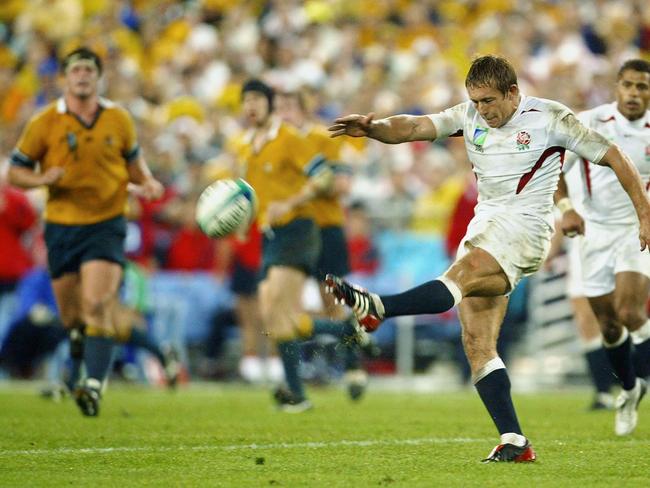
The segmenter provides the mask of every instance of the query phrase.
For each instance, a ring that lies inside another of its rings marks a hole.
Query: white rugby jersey
[[[632,201],[621,185],[612,169],[608,167],[591,165],[589,159],[570,153],[567,157],[567,169],[577,163],[580,167],[583,187],[578,191],[584,218],[588,221],[606,225],[635,224],[638,220]],[[650,185],[650,111],[646,112],[645,116],[634,121],[630,121],[619,112],[616,103],[609,103],[581,113],[577,116],[585,125],[597,131],[609,140],[617,144],[636,166],[640,173],[647,190]],[[569,186],[570,194],[573,200],[575,195],[574,186]]]
[[[479,195],[476,213],[508,210],[537,216],[552,225],[553,194],[556,190],[565,150],[571,150],[593,162],[599,162],[609,147],[609,143],[601,136],[580,124],[569,109],[558,102],[522,95],[518,108],[509,121],[503,127],[491,128],[482,118],[471,101],[464,102],[438,114],[428,115],[436,128],[438,138],[463,135],[470,162],[477,177]]]

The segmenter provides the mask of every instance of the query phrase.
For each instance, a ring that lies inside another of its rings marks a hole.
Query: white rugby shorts
[[[615,275],[622,272],[635,272],[640,273],[650,278],[650,254],[648,250],[640,251],[638,225],[621,225],[609,226],[586,221],[585,230],[585,236],[580,245],[580,251],[582,270],[582,285],[584,296],[591,297],[597,297],[611,293],[615,288]]]
[[[468,252],[467,243],[484,250],[494,257],[506,274],[510,284],[510,292],[514,289],[521,279],[534,273],[542,266],[549,252],[553,229],[543,218],[532,215],[507,211],[476,214],[469,224],[467,232],[458,249],[457,259],[461,258]]]

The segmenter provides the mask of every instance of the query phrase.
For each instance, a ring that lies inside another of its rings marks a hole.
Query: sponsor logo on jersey
[[[70,150],[70,151],[75,152],[77,149],[77,137],[75,133],[71,132],[67,132],[66,134],[66,138],[68,146]]]
[[[476,151],[483,152],[483,146],[485,142],[488,132],[488,128],[480,127],[476,127],[474,131],[473,137],[472,141],[475,146]]]
[[[645,149],[645,160],[648,162],[650,162],[650,145],[647,145]]]
[[[517,149],[520,150],[525,150],[529,149],[529,146],[531,141],[531,137],[529,133],[525,131],[522,131],[518,132],[516,137]]]

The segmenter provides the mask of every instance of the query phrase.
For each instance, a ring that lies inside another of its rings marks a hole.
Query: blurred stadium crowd
[[[106,65],[103,95],[126,106],[136,120],[139,140],[151,169],[167,187],[164,199],[155,203],[131,202],[133,224],[128,245],[131,258],[147,269],[213,273],[227,277],[230,249],[227,243],[207,239],[194,224],[193,207],[199,192],[214,179],[227,174],[232,163],[226,142],[243,128],[239,113],[241,83],[250,76],[260,77],[279,90],[304,90],[312,112],[326,123],[343,113],[434,113],[465,99],[463,78],[474,55],[498,52],[510,59],[519,73],[523,93],[557,99],[576,111],[611,101],[616,68],[629,57],[650,57],[650,3],[644,0],[543,1],[531,0],[209,0],[197,1],[133,0],[4,0],[0,5],[0,160],[5,164],[23,126],[33,112],[59,96],[58,59],[81,44],[100,52]],[[381,230],[408,232],[445,243],[449,254],[464,232],[463,223],[469,220],[476,197],[473,178],[461,141],[451,139],[443,144],[384,145],[375,141],[356,140],[347,145],[344,160],[354,168],[353,186],[346,201],[364,214],[350,223],[353,270],[372,274],[377,268],[369,236]],[[43,247],[38,241],[38,222],[24,202],[9,208],[10,190],[0,182],[0,229],[3,248],[0,259],[0,281],[8,291],[31,266],[44,264]],[[25,218],[14,242],[6,229],[18,213]],[[38,212],[43,196],[29,194],[29,202]]]

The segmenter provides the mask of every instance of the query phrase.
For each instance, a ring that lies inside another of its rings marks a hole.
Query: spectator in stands
[[[9,185],[4,174],[0,174],[0,242],[2,242],[2,250],[0,254],[0,342],[3,338],[10,318],[12,314],[15,288],[22,277],[32,266],[32,257],[28,250],[29,240],[29,231],[34,230],[37,223],[37,214],[23,191],[14,188]]]
[[[466,232],[468,226],[471,220],[474,216],[474,209],[478,201],[478,195],[477,180],[473,173],[467,173],[465,180],[465,186],[462,193],[456,202],[455,207],[452,211],[446,237],[446,247],[447,255],[451,258],[456,255],[459,246]]]
[[[350,269],[352,273],[358,273],[368,275],[374,274],[378,269],[380,265],[379,254],[374,242],[372,231],[372,226],[368,212],[364,204],[359,201],[355,201],[348,207],[345,227],[346,237],[350,259]]]
[[[218,242],[208,237],[201,231],[196,222],[194,212],[196,200],[193,196],[180,196],[168,202],[163,212],[164,220],[176,228],[172,235],[163,268],[172,271],[183,271],[188,272],[195,271],[212,272],[224,264],[218,263],[217,250]]]
[[[36,231],[37,215],[35,210],[24,192],[9,185],[5,176],[0,175],[0,239],[3,251],[0,255],[0,290],[9,292],[13,290],[19,280],[32,266],[32,258],[28,249],[29,241],[29,231]]]

